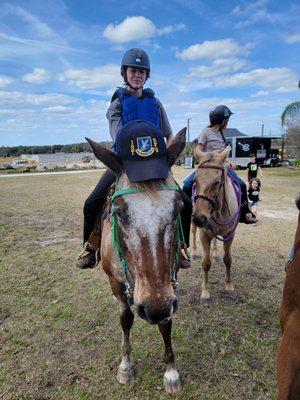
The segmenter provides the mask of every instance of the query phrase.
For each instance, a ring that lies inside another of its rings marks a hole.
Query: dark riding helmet
[[[223,105],[219,105],[215,107],[215,108],[211,110],[209,114],[210,124],[213,125],[219,124],[222,123],[223,120],[228,120],[233,113],[231,111],[227,106]]]
[[[133,48],[129,50],[123,55],[121,66],[121,74],[124,80],[125,84],[128,84],[127,80],[126,71],[127,68],[130,67],[142,68],[146,70],[146,77],[148,80],[150,73],[150,62],[149,58],[147,54],[144,50],[137,48]]]
[[[143,68],[149,71],[150,73],[150,63],[149,58],[147,54],[144,50],[137,48],[133,48],[129,50],[124,54],[122,59],[121,68],[132,66],[130,67],[138,67]]]

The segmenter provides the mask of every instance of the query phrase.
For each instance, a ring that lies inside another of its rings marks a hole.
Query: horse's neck
[[[237,210],[237,201],[233,184],[231,180],[227,174],[226,174],[224,178],[224,188],[221,189],[221,192],[219,198],[219,207],[217,207],[217,212],[222,220],[230,217],[234,215]]]

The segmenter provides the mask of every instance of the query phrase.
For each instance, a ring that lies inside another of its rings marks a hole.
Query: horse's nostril
[[[146,315],[145,308],[142,304],[139,304],[137,308],[137,312],[139,316],[143,319],[145,319]]]
[[[177,310],[178,304],[177,298],[175,298],[173,302],[173,312],[174,314]]]

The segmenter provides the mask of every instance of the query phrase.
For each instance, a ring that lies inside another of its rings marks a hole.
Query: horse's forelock
[[[166,180],[149,180],[147,181],[143,181],[133,184],[137,191],[142,191],[146,193],[151,199],[157,199],[160,192],[166,183]]]

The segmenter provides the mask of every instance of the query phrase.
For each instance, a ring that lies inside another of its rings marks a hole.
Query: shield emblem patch
[[[154,148],[152,144],[152,138],[149,136],[145,137],[141,137],[137,138],[137,147],[136,152],[139,156],[146,157],[147,157],[153,154],[154,150]]]

